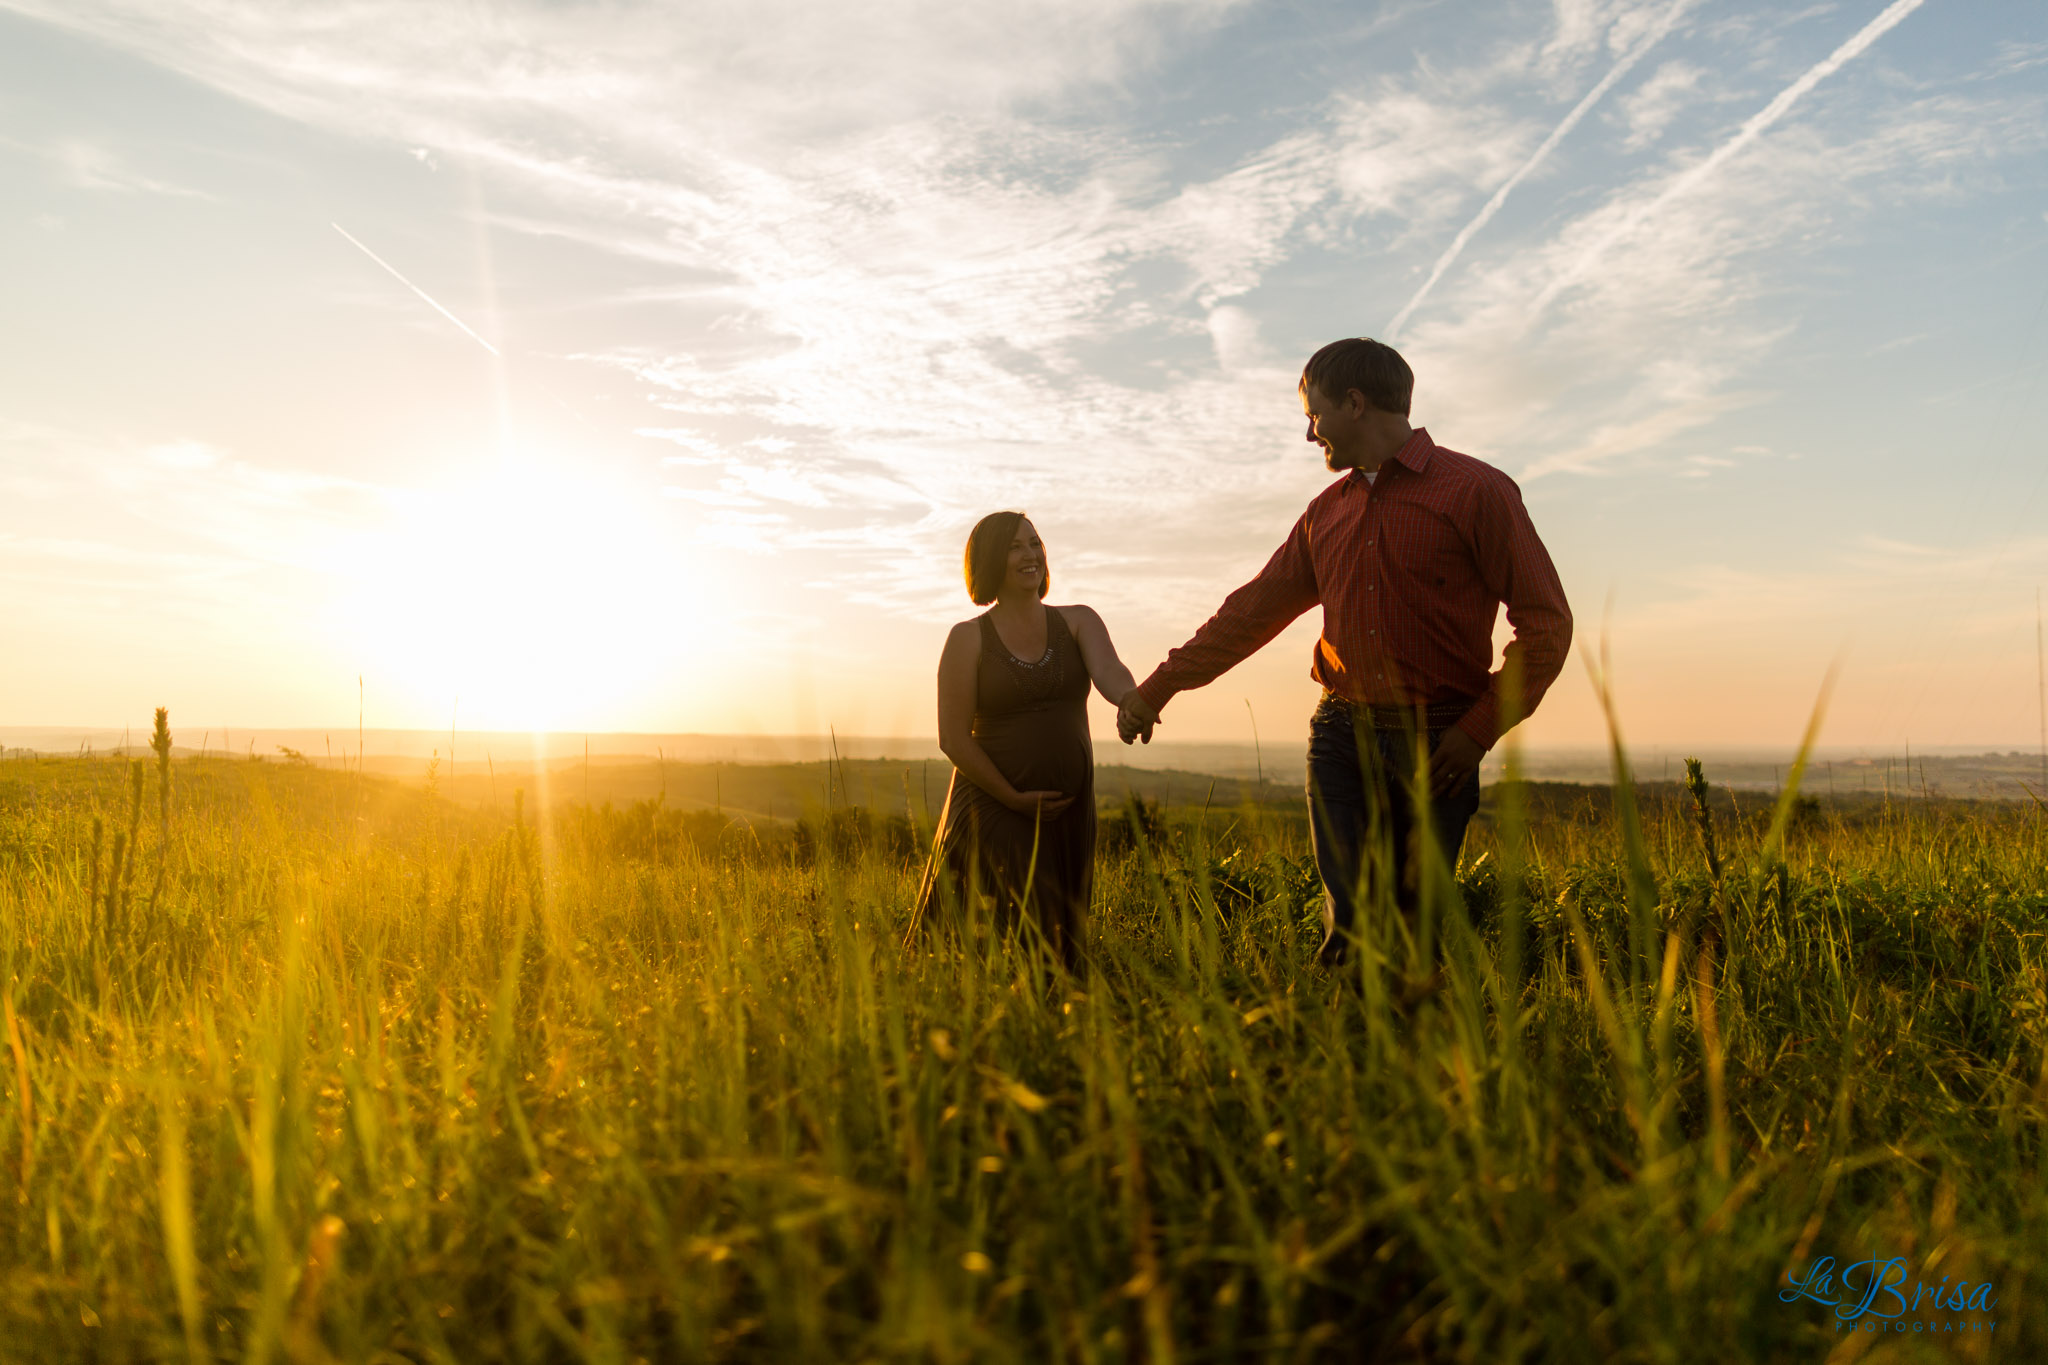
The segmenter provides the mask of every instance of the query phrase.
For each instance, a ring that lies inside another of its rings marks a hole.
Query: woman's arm
[[[938,669],[938,726],[941,751],[966,778],[1004,806],[1021,814],[1036,810],[1042,819],[1058,815],[1073,799],[1072,795],[1048,791],[1019,792],[994,764],[972,733],[980,648],[979,627],[972,621],[955,625],[947,640]]]
[[[1114,705],[1121,706],[1127,695],[1137,687],[1136,679],[1118,656],[1105,625],[1093,609],[1084,605],[1059,608],[1080,648],[1090,676],[1100,694]]]

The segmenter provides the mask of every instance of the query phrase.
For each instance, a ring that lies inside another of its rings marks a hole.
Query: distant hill
[[[655,774],[649,796],[659,791],[663,771],[680,781],[684,767],[727,770],[819,767],[842,760],[851,775],[865,763],[898,775],[907,767],[942,790],[949,766],[933,740],[917,738],[679,734],[532,734],[461,731],[453,736],[456,764],[449,768],[449,732],[380,729],[197,729],[172,720],[176,756],[217,755],[289,762],[288,751],[321,768],[354,767],[360,742],[364,771],[418,780],[434,755],[466,795],[473,780],[486,792],[510,773],[533,773],[541,763],[560,781],[580,782],[586,761],[593,778],[620,768],[592,791],[641,791],[645,771]],[[2028,788],[2048,797],[2042,758],[2037,752],[1940,750],[1886,755],[1836,746],[1816,752],[1806,780],[1807,791],[1824,796],[1904,794],[2029,801]],[[1159,741],[1149,746],[1122,746],[1112,738],[1096,737],[1099,780],[1105,791],[1171,792],[1177,801],[1214,775],[1219,794],[1249,789],[1301,794],[1306,755],[1305,734],[1298,728],[1262,745]],[[1633,748],[1629,760],[1639,783],[1675,782],[1682,777],[1685,754],[1697,752],[1716,786],[1751,792],[1774,792],[1788,776],[1793,753],[1774,749],[1687,749],[1666,745]],[[127,727],[0,727],[0,751],[146,753],[147,723]],[[1611,758],[1602,747],[1530,748],[1521,753],[1522,774],[1530,780],[1604,785],[1611,780]],[[792,803],[819,779],[763,776],[730,779],[780,806]],[[1482,770],[1483,781],[1498,781],[1505,752],[1496,748]]]
[[[549,764],[544,778],[532,763],[492,765],[480,773],[467,766],[452,780],[436,774],[442,794],[466,805],[509,804],[514,790],[525,790],[528,803],[539,801],[621,805],[656,799],[679,809],[720,808],[739,815],[786,820],[833,805],[852,804],[881,811],[910,812],[927,825],[941,811],[952,769],[944,759],[871,759],[794,763],[694,763],[592,759],[587,769],[580,761]],[[1210,803],[1221,809],[1248,801],[1295,806],[1302,800],[1302,788],[1181,770],[1152,770],[1101,764],[1096,771],[1098,803],[1121,804],[1129,793],[1174,805]],[[414,761],[408,781],[425,781],[425,766]],[[384,765],[366,765],[374,773]]]

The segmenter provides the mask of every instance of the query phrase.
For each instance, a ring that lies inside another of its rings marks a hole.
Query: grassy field
[[[1319,894],[1298,809],[1198,801],[1106,823],[1086,977],[1062,981],[970,925],[902,946],[924,828],[915,802],[752,824],[659,804],[476,803],[344,773],[223,759],[157,763],[22,758],[0,765],[0,1361],[36,1360],[1923,1360],[2048,1358],[2048,1206],[2041,1152],[2048,1109],[2048,836],[2035,809],[1938,801],[1709,805],[1713,853],[1682,795],[1504,786],[1414,927],[1376,908],[1363,960],[1337,976],[1309,968]],[[1917,1310],[1844,1322],[1871,1267],[1895,1257]],[[1788,1271],[1815,1291],[1786,1302]]]

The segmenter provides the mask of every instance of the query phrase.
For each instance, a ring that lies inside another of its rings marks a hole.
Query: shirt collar
[[[1410,437],[1391,458],[1418,474],[1426,471],[1435,446],[1426,429],[1418,427],[1413,429]]]
[[[1418,474],[1425,472],[1430,462],[1435,446],[1426,429],[1419,427],[1413,429],[1410,438],[1389,458]],[[1363,471],[1353,468],[1348,475],[1354,484],[1363,484],[1367,482]],[[1379,472],[1385,472],[1384,463]]]

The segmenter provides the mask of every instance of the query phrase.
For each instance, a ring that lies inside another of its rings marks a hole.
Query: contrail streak
[[[499,356],[499,351],[442,305],[413,283],[337,223],[330,223],[338,233],[450,322],[494,356]]]
[[[1684,171],[1647,204],[1631,212],[1545,289],[1532,306],[1531,319],[1542,312],[1562,291],[1582,279],[1598,259],[1673,200],[1690,191],[1777,122],[1805,94],[1857,56],[1923,4],[1925,0],[1897,0],[1824,59],[1812,67],[1742,125],[1736,134],[1702,161]]]
[[[1619,60],[1565,117],[1515,173],[1502,184],[1474,218],[1455,237],[1418,290],[1385,329],[1388,342],[1396,340],[1403,326],[1457,259],[1471,239],[1490,222],[1521,182],[1533,172],[1618,81],[1670,32],[1678,20],[1697,0],[1677,0],[1641,42]]]

